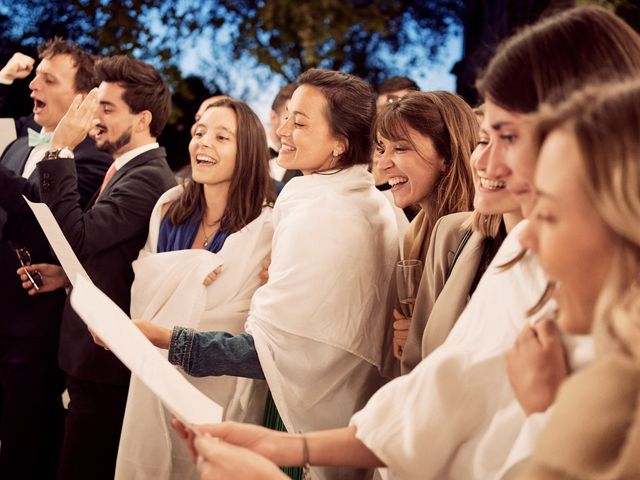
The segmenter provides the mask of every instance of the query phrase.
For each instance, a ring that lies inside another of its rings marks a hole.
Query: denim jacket
[[[176,326],[172,329],[168,357],[170,363],[180,366],[187,374],[197,377],[226,375],[259,379],[265,378],[255,347],[253,337],[246,333],[234,335],[224,332],[199,332],[193,329]]]

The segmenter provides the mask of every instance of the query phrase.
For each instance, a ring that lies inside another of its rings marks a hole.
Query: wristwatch
[[[45,157],[46,160],[51,160],[61,158],[69,159],[73,159],[74,157],[73,151],[67,147],[64,147],[60,149],[52,150],[48,151]]]

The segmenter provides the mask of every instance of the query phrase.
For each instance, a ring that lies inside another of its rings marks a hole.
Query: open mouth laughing
[[[41,100],[34,98],[34,102],[33,113],[36,114],[40,114],[46,106],[46,103]]]
[[[280,153],[288,153],[293,152],[297,149],[294,146],[287,144],[283,142],[281,145],[279,152]]]
[[[502,190],[506,188],[506,184],[504,181],[496,180],[480,177],[479,182],[481,187],[486,190],[493,191]]]
[[[401,188],[402,185],[408,182],[408,177],[400,176],[393,176],[388,179],[388,183],[392,188],[391,187],[392,190]]]
[[[92,131],[95,140],[97,141],[103,135],[107,132],[107,131],[106,127],[100,124],[94,128],[93,133]]]
[[[200,153],[196,155],[196,164],[199,166],[210,166],[215,165],[219,162],[216,159],[210,156],[205,154]]]

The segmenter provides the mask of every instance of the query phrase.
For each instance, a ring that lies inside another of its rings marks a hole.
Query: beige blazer
[[[640,360],[616,351],[596,360],[593,364],[571,376],[561,387],[548,424],[539,439],[536,450],[517,480],[640,480]]]
[[[448,279],[447,274],[459,244],[466,231],[462,225],[470,216],[472,212],[462,212],[441,217],[434,226],[425,260],[424,269],[417,297],[412,320],[401,361],[401,374],[408,373],[426,356],[444,342],[467,303],[469,290],[477,271],[482,255],[484,237],[475,232],[471,235],[459,256]]]

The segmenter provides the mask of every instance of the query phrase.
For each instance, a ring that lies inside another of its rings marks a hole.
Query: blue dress
[[[157,249],[158,253],[190,249],[196,236],[200,225],[201,210],[198,206],[187,221],[179,225],[174,225],[170,220],[170,213],[173,207],[173,204],[167,212],[161,222]],[[213,253],[219,252],[230,233],[219,229],[209,243],[206,249]]]

